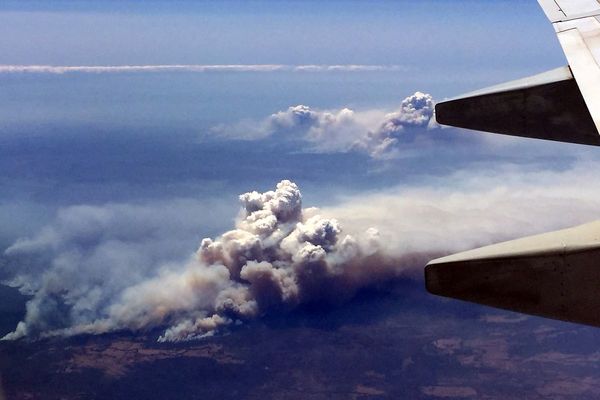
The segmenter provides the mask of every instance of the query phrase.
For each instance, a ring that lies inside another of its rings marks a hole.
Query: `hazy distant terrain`
[[[160,344],[155,341],[160,332],[128,333],[26,342],[0,342],[0,369],[7,399],[136,399],[153,398],[176,399],[256,399],[469,398],[508,399],[516,397],[537,398],[589,399],[600,394],[600,353],[597,348],[600,331],[593,329],[443,300],[427,295],[418,282],[399,282],[383,291],[363,293],[347,306],[337,309],[307,308],[287,316],[276,316],[233,328],[229,334],[177,344]],[[3,326],[9,323],[3,312]]]

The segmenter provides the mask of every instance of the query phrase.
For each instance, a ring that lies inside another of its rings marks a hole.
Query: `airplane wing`
[[[600,4],[595,0],[538,0],[538,1],[548,18],[553,23],[578,19],[583,17],[600,15]]]
[[[600,4],[597,0],[538,0],[554,27],[570,66],[531,77],[471,93],[449,101],[439,103],[436,107],[436,120],[441,124],[510,135],[600,146]]]
[[[431,261],[425,269],[427,290],[433,294],[544,317],[591,325],[600,326],[600,264],[600,221],[573,228],[515,240],[457,254]]]
[[[600,221],[582,226],[497,244],[457,254],[431,261],[425,268],[426,288],[433,294],[555,319],[600,326]],[[600,0],[538,0],[554,27],[570,66],[469,94],[456,99],[440,103],[436,107],[436,119],[442,124],[511,135],[600,146]]]

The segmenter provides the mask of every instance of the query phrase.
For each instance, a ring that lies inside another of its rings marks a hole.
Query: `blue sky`
[[[265,64],[272,63],[295,64],[399,64],[411,67],[457,72],[459,68],[474,71],[484,66],[496,73],[508,68],[534,69],[540,65],[551,65],[562,61],[550,27],[535,2],[509,1],[429,1],[423,2],[385,1],[371,2],[347,1],[317,2],[309,1],[143,2],[7,2],[2,3],[0,51],[2,64],[56,64],[63,65],[86,64]]]
[[[176,274],[204,236],[215,237],[238,223],[235,235],[243,236],[253,221],[243,219],[237,195],[254,190],[265,192],[287,178],[299,184],[305,206],[323,206],[323,215],[339,218],[362,246],[372,245],[369,228],[377,228],[385,240],[382,248],[396,258],[408,252],[444,253],[593,219],[600,207],[594,186],[598,155],[594,148],[481,134],[437,127],[432,117],[434,102],[471,90],[566,65],[552,29],[535,1],[435,1],[411,2],[308,1],[210,2],[3,2],[0,6],[0,218],[0,243],[18,268],[2,272],[10,284],[37,295],[34,306],[47,305],[49,287],[43,282],[64,280],[69,305],[81,303],[86,312],[71,315],[75,329],[91,329],[130,293],[155,284],[160,271]],[[151,70],[63,72],[62,66],[148,66]],[[117,276],[121,267],[136,266],[119,285],[100,273],[104,261]],[[183,71],[152,70],[152,66],[187,64]],[[94,299],[80,299],[83,286],[89,294],[108,288]],[[31,73],[32,66],[51,65],[58,68]],[[312,222],[340,235],[335,224]],[[269,204],[271,194],[255,195],[260,204]],[[206,65],[227,65],[212,71],[193,70]],[[271,72],[255,67],[264,64],[280,65]],[[406,272],[418,276],[420,265]],[[254,210],[255,204],[247,200],[246,211]]]
[[[487,146],[461,147],[444,152],[445,146],[413,147],[410,158],[386,163],[372,160],[360,153],[314,154],[304,152],[300,146],[276,134],[248,152],[246,142],[226,141],[210,132],[215,125],[252,121],[257,124],[271,114],[302,103],[316,110],[339,110],[346,107],[356,111],[382,110],[393,111],[405,97],[419,90],[439,99],[566,64],[551,28],[535,1],[427,1],[417,2],[301,1],[212,2],[208,1],[158,2],[4,2],[0,4],[0,65],[59,65],[254,64],[354,64],[399,66],[399,70],[367,72],[274,72],[40,73],[0,73],[0,133],[3,143],[4,203],[24,202],[52,210],[61,205],[193,196],[210,182],[227,190],[216,195],[235,199],[236,193],[255,186],[265,188],[282,178],[300,179],[309,186],[335,175],[338,188],[312,191],[316,201],[331,195],[318,195],[322,191],[345,193],[363,188],[373,190],[462,168],[467,163],[503,159],[525,164],[561,155],[549,168],[554,168],[593,151],[577,146],[517,140],[520,154]],[[248,165],[238,168],[242,153],[248,154]],[[338,169],[318,167],[333,160]],[[293,168],[285,166],[285,159],[295,160]],[[14,235],[7,231],[2,235],[11,241]],[[165,192],[161,185],[167,182],[171,190]],[[270,160],[263,167],[259,161]]]
[[[65,73],[0,73],[0,134],[3,145],[4,182],[3,203],[25,202],[53,209],[67,204],[138,200],[193,195],[210,181],[226,188],[223,198],[255,186],[265,188],[281,178],[303,179],[303,185],[316,185],[333,175],[340,193],[365,189],[373,190],[462,168],[467,163],[503,159],[525,164],[560,155],[550,169],[585,155],[593,156],[591,150],[576,146],[517,140],[518,152],[477,145],[444,151],[445,146],[412,147],[411,158],[379,163],[358,152],[314,154],[276,133],[247,153],[248,142],[228,141],[211,133],[216,125],[233,126],[242,120],[258,124],[273,113],[301,104],[317,110],[394,111],[405,97],[419,90],[439,99],[566,64],[550,26],[535,1],[445,1],[395,2],[229,1],[135,2],[7,1],[0,4],[0,65],[145,65],[168,64],[353,64],[398,66],[398,70],[363,72],[189,72]],[[340,168],[318,169],[330,159]],[[248,155],[248,165],[237,169],[243,153]],[[278,157],[295,160],[293,167],[286,167]],[[311,191],[316,198],[332,198],[317,191]],[[172,190],[165,192],[160,185],[166,181]],[[14,239],[12,233],[4,232],[7,241]],[[263,168],[258,161],[269,159]]]

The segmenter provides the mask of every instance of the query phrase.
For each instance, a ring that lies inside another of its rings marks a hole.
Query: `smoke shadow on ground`
[[[325,301],[317,301],[302,305],[290,312],[275,312],[264,316],[260,319],[232,328],[231,334],[237,330],[252,329],[262,326],[272,330],[286,330],[292,328],[307,328],[328,331],[335,331],[346,325],[359,326],[367,326],[383,322],[387,319],[393,318],[410,310],[411,313],[448,316],[454,315],[462,319],[478,319],[490,309],[458,301],[444,299],[430,294],[426,291],[423,279],[414,279],[400,278],[358,291],[354,297],[346,303],[341,305]]]
[[[9,332],[13,331],[18,322],[21,321],[25,314],[25,309],[26,303],[31,297],[22,295],[17,289],[8,286],[0,285],[0,338]]]

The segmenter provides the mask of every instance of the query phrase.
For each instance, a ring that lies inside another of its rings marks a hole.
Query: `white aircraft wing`
[[[588,16],[594,16],[600,14],[600,3],[595,0],[537,0],[542,7],[547,16],[553,23],[558,22],[572,20]]]
[[[567,58],[569,65],[596,127],[600,132],[600,3],[595,0],[538,0],[554,27],[561,45]]]
[[[427,289],[434,294],[550,318],[592,325],[600,327],[600,221],[578,227],[520,239],[457,254],[431,261],[424,270]],[[600,0],[538,0],[554,27],[570,66],[476,92],[436,105],[436,119],[442,124],[511,135],[600,146]]]
[[[569,66],[542,74],[471,93],[452,100],[439,103],[436,107],[436,118],[440,124],[510,135],[600,146],[600,4],[597,0],[538,0],[556,30],[558,38],[568,60]]]

